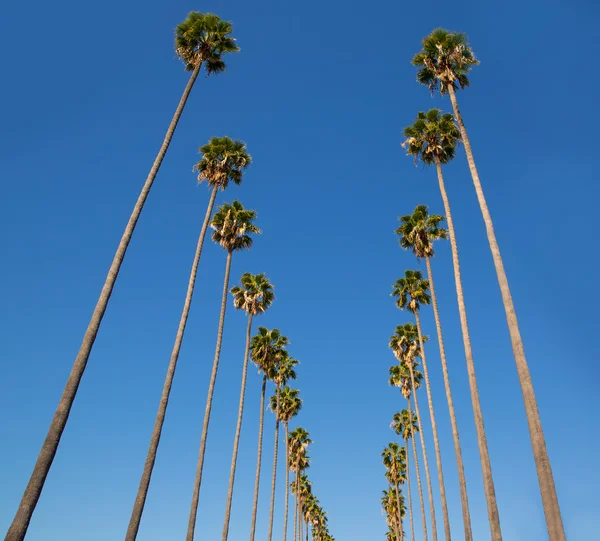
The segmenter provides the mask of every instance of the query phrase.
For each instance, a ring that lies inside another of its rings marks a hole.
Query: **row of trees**
[[[389,345],[399,363],[390,369],[390,384],[399,387],[408,407],[394,415],[392,427],[404,441],[404,447],[391,442],[382,453],[389,487],[384,492],[382,503],[389,528],[387,539],[404,540],[403,519],[408,508],[411,539],[415,540],[410,487],[408,439],[412,439],[415,470],[418,488],[424,539],[438,540],[437,526],[427,448],[419,430],[423,423],[416,392],[424,380],[433,439],[445,539],[449,541],[451,537],[440,447],[424,344],[427,338],[423,335],[419,314],[420,306],[432,304],[435,322],[446,397],[451,423],[459,481],[465,541],[473,541],[465,475],[457,421],[451,390],[441,325],[434,286],[431,261],[436,240],[449,238],[450,242],[459,313],[492,541],[501,541],[502,534],[482,412],[481,408],[462,283],[457,242],[448,195],[444,183],[443,169],[455,156],[457,147],[462,141],[485,225],[504,305],[526,413],[550,541],[565,541],[565,535],[549,460],[534,392],[521,338],[515,310],[489,210],[483,192],[470,143],[457,101],[456,92],[469,86],[468,73],[478,62],[464,35],[437,28],[423,40],[422,49],[411,61],[418,69],[417,80],[431,91],[450,96],[454,114],[442,113],[438,108],[418,113],[416,121],[404,130],[405,139],[403,146],[416,162],[435,166],[446,216],[431,215],[425,205],[418,205],[412,214],[400,217],[400,226],[396,231],[400,238],[400,246],[412,252],[418,260],[425,260],[428,279],[424,279],[418,270],[408,270],[394,285],[392,294],[398,307],[413,313],[415,321],[397,327]],[[427,524],[415,436],[419,436],[430,510],[430,531]],[[402,490],[405,484],[407,489],[407,508]],[[417,369],[419,357],[422,364],[422,373]]]

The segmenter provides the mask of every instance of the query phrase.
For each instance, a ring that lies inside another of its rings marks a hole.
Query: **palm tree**
[[[278,329],[274,329],[270,331],[264,327],[259,327],[257,335],[253,337],[250,348],[252,353],[251,356],[253,362],[263,374],[261,394],[257,462],[250,536],[250,541],[254,541],[256,526],[262,456],[262,446],[264,423],[264,415],[267,380],[273,377],[275,369],[279,361],[279,358],[285,354],[285,347],[290,343],[286,336],[281,335]]]
[[[404,448],[401,447],[396,443],[391,442],[385,447],[382,453],[383,464],[386,468],[386,476],[389,482],[393,487],[395,491],[397,514],[395,521],[397,525],[396,532],[398,539],[402,541],[403,537],[402,532],[402,518],[401,513],[402,503],[400,499],[400,486],[404,481],[406,477],[406,469],[405,456],[403,452]]]
[[[418,328],[411,323],[396,327],[395,333],[390,339],[390,347],[399,361],[405,363],[409,370],[412,388],[417,389],[416,383],[414,379],[413,363],[416,356],[420,356],[423,361],[423,371],[427,374],[423,351],[423,340],[418,341]],[[406,276],[395,283],[393,295],[399,295],[398,306],[405,306],[418,307],[418,301],[426,305],[427,293],[422,289],[424,285],[418,271],[406,271]],[[424,437],[420,433],[420,439],[427,485],[431,518],[433,539],[437,541],[437,532],[432,488],[427,455]],[[416,297],[407,302],[406,297],[409,285],[414,280],[416,281],[414,293]],[[416,391],[413,395],[417,418],[422,423]]]
[[[423,280],[420,271],[407,270],[404,277],[396,281],[392,295],[398,297],[397,306],[402,310],[407,309],[414,314],[416,323],[425,380],[434,444],[444,523],[444,528],[446,541],[450,541],[451,535],[441,457],[437,427],[426,360],[419,314],[421,304],[430,304],[431,300],[428,292],[429,284],[427,280]],[[437,540],[437,532],[435,520],[433,513],[433,504],[431,488],[428,477],[428,485],[432,515],[432,539]],[[417,409],[417,415],[420,417],[416,395],[415,396],[415,405]],[[425,469],[428,474],[428,463],[425,457]]]
[[[241,286],[236,286],[231,289],[235,308],[246,311],[248,319],[240,395],[238,415],[233,450],[223,531],[221,540],[226,541],[228,537],[229,526],[237,459],[244,407],[248,361],[251,337],[252,320],[254,316],[264,313],[270,306],[274,299],[273,288],[265,274],[254,275],[246,272],[240,279]]]
[[[289,461],[290,457],[289,440],[289,423],[292,418],[298,414],[302,407],[302,400],[299,396],[299,390],[289,388],[287,385],[280,391],[279,417],[285,428],[286,459],[285,464],[285,493],[284,520],[283,541],[287,540],[289,501]]]
[[[309,445],[313,443],[307,431],[300,427],[297,428],[289,434],[288,441],[289,455],[288,468],[295,472],[295,480],[291,486],[293,492],[296,496],[296,501],[294,517],[294,540],[297,540],[298,528],[298,522],[300,506],[299,497],[298,499],[300,479],[302,472],[309,468],[310,464],[310,459],[307,450]]]
[[[242,182],[243,172],[251,163],[251,158],[246,149],[246,145],[240,141],[233,141],[227,137],[212,137],[209,143],[199,148],[203,158],[193,168],[199,172],[198,182],[206,181],[212,191],[198,241],[192,266],[185,300],[167,372],[144,467],[126,535],[126,541],[132,541],[136,539],[147,495],[163,427],[171,389],[193,296],[197,273],[205,236],[209,223],[218,190],[225,190],[231,181],[238,185]]]
[[[298,525],[299,535],[298,540],[303,541],[304,512],[305,503],[312,491],[312,482],[308,480],[308,476],[300,474],[297,480],[296,489],[296,498],[298,505]]]
[[[250,248],[253,242],[250,233],[260,234],[260,230],[252,223],[257,214],[252,210],[246,210],[237,200],[230,204],[226,203],[219,207],[211,222],[211,226],[214,230],[212,236],[212,240],[220,245],[227,253],[224,283],[215,353],[209,385],[201,438],[198,461],[187,532],[186,541],[193,541],[203,468],[207,436],[221,348],[232,255],[236,251]]]
[[[469,45],[465,34],[448,32],[442,29],[437,29],[424,39],[422,51],[414,57],[413,64],[419,68],[417,79],[433,92],[438,87],[442,95],[448,92],[466,153],[468,163],[485,226],[501,292],[525,407],[550,541],[564,541],[565,535],[558,499],[534,391],[521,337],[516,312],[490,214],[479,177],[470,142],[457,102],[456,91],[469,85],[468,74],[472,66],[479,63]]]
[[[433,243],[437,240],[447,238],[447,232],[441,225],[445,218],[439,215],[429,214],[426,205],[418,205],[412,215],[407,215],[400,217],[401,226],[395,231],[400,237],[399,243],[402,248],[411,250],[418,260],[425,259],[437,333],[445,388],[452,429],[459,480],[465,537],[465,541],[472,541],[472,533],[464,468],[455,409],[452,396],[442,332],[434,286],[431,264],[431,259],[435,254]],[[450,531],[446,530],[446,534],[448,537]],[[445,529],[447,524],[445,519]]]
[[[399,497],[396,496],[395,489],[390,485],[388,489],[383,491],[383,495],[381,499],[383,509],[386,515],[386,522],[395,541],[401,541],[403,538],[403,533],[401,520],[405,513],[404,496],[400,493]],[[400,449],[404,450],[404,446]]]
[[[270,406],[275,415],[275,427],[274,450],[271,497],[270,516],[268,535],[268,541],[271,541],[272,535],[274,516],[277,465],[278,455],[279,432],[280,414],[280,395],[281,389],[289,379],[296,379],[296,374],[294,368],[297,365],[298,361],[285,352],[278,360],[272,379],[276,387],[276,391],[270,402]]]
[[[71,371],[18,509],[6,537],[6,541],[23,541],[32,516],[42,491],[56,453],[99,329],[106,310],[124,258],[138,220],[159,170],[200,69],[204,64],[207,75],[216,74],[225,70],[225,65],[221,56],[240,50],[231,36],[232,26],[215,15],[192,12],[185,21],[176,27],[175,51],[177,55],[185,61],[187,70],[192,72],[157,155],[135,205],[119,244]]]
[[[440,113],[439,109],[432,109],[427,113],[419,112],[415,124],[404,129],[404,134],[407,138],[403,145],[411,156],[421,160],[425,165],[435,164],[437,171],[438,181],[444,206],[451,246],[458,306],[464,347],[479,450],[490,527],[493,541],[500,541],[502,537],[490,459],[478,389],[461,278],[460,263],[456,238],[450,206],[444,183],[442,166],[453,159],[460,134],[454,123],[452,115]]]

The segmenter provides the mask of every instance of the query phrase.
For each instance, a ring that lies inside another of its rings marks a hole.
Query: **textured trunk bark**
[[[191,506],[186,541],[193,541],[194,537],[198,504],[201,485],[206,445],[213,398],[220,356],[222,342],[224,323],[227,301],[232,254],[229,250],[227,256],[224,282],[219,323],[215,353],[209,386],[204,418],[199,453],[198,461]]]
[[[450,85],[449,92],[454,112],[461,134],[462,141],[464,145],[468,163],[484,222],[505,310],[516,365],[524,401],[529,430],[548,531],[550,541],[565,541],[565,534],[557,495],[534,391],[521,337],[516,313],[511,294],[500,251],[495,234],[493,224],[476,167],[470,143],[458,105],[454,89]]]
[[[413,520],[412,503],[410,480],[409,457],[409,450],[408,439],[405,439],[406,449],[406,464],[407,490],[408,504],[409,518],[409,522],[411,533],[411,540],[415,541],[415,536]]]
[[[289,508],[289,444],[288,440],[289,436],[289,427],[287,421],[285,424],[285,489],[284,517],[283,541],[287,541],[288,518]]]
[[[501,541],[502,537],[491,466],[489,455],[485,430],[478,389],[467,318],[461,277],[460,264],[456,239],[451,210],[445,187],[441,165],[438,160],[436,165],[440,191],[444,206],[451,246],[458,306],[469,381],[470,391],[474,415],[486,500],[491,533],[492,541]]]
[[[258,446],[257,457],[257,464],[255,482],[251,525],[250,536],[250,541],[254,541],[256,528],[257,508],[258,508],[259,490],[261,468],[262,452],[263,432],[264,424],[265,402],[267,379],[266,374],[263,379],[261,394],[260,409]]]
[[[222,541],[227,541],[230,523],[231,509],[236,469],[237,460],[242,423],[245,398],[246,385],[248,362],[249,350],[251,337],[252,319],[253,317],[251,313],[248,316],[248,322],[246,336],[246,341],[243,365],[238,416],[234,441],[232,458],[225,514],[222,536]]]
[[[272,537],[274,517],[275,498],[276,486],[277,465],[278,453],[279,425],[279,410],[280,390],[280,386],[277,386],[276,394],[275,429],[274,455],[273,462],[272,485],[271,497],[270,516],[268,535],[268,541],[272,541]]]
[[[426,517],[426,515],[421,480],[418,459],[417,450],[415,440],[415,435],[412,426],[412,422],[411,423],[411,437],[414,457],[415,459],[415,469],[417,480],[419,498],[420,502],[422,519],[423,531],[423,541],[427,541],[428,539]],[[408,410],[412,421],[412,408],[411,402],[409,397],[408,402]]]
[[[398,529],[396,533],[397,538],[399,541],[403,541],[402,523],[401,506],[401,501],[399,491],[398,483],[395,483],[395,491],[397,503],[398,511],[397,521]]]
[[[426,257],[426,262],[437,334],[446,395],[450,417],[456,458],[459,480],[460,489],[465,541],[473,541],[470,514],[468,503],[468,498],[464,468],[456,416],[451,390],[441,326],[434,285],[430,258]]]
[[[125,541],[135,541],[143,512],[163,427],[171,389],[188,318],[195,286],[197,271],[205,238],[218,189],[216,186],[212,191],[199,237],[188,284],[185,300],[165,380],[157,414],[143,471],[125,538]]]
[[[171,122],[159,151],[135,205],[117,249],[101,292],[74,363],[33,470],[12,523],[4,541],[22,541],[25,537],[30,521],[40,496],[55,456],[91,352],[99,329],[106,310],[125,255],[140,215],[170,143],[188,98],[201,67],[201,64],[192,72]]]

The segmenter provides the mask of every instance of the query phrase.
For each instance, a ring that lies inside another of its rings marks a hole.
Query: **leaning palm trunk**
[[[437,541],[437,530],[434,505],[432,488],[427,455],[423,433],[423,429],[422,418],[420,414],[417,396],[412,361],[406,364],[408,364],[410,371],[412,387],[416,413],[420,428],[419,435],[423,457],[427,485],[431,519],[432,531],[432,537],[433,541]],[[423,363],[424,373],[425,371],[425,361],[423,348],[421,352]]]
[[[261,394],[260,408],[259,429],[256,476],[255,481],[253,504],[251,527],[250,536],[250,541],[254,541],[255,535],[257,514],[259,494],[260,475],[261,471],[262,450],[265,404],[265,400],[267,380],[266,374],[263,379]]]
[[[164,384],[160,402],[141,479],[126,535],[125,541],[135,541],[143,512],[163,427],[171,389],[189,313],[195,285],[198,267],[205,237],[218,189],[216,186],[212,191],[204,220],[199,237],[190,275],[186,296]]]
[[[464,529],[465,537],[465,541],[473,541],[466,483],[462,454],[459,437],[456,415],[453,402],[447,365],[442,332],[437,303],[432,273],[430,257],[426,257],[426,262],[432,302],[437,334],[446,395],[450,417],[456,458],[459,480]]]
[[[406,449],[406,468],[407,490],[408,503],[409,521],[412,541],[415,541],[415,536],[413,520],[412,505],[411,491],[410,482],[409,457],[409,452],[408,439],[405,439]]]
[[[397,527],[396,536],[399,541],[403,541],[403,534],[401,508],[401,503],[398,484],[396,481],[395,486],[395,493],[397,502],[398,512],[397,521],[396,519]]]
[[[249,350],[251,337],[252,317],[251,312],[248,316],[248,323],[246,335],[246,343],[244,357],[238,415],[233,450],[231,466],[224,523],[222,535],[222,541],[227,541],[229,529],[233,492],[235,477],[237,460],[243,415],[247,373]]]
[[[427,541],[428,539],[426,517],[423,494],[419,466],[417,451],[415,440],[415,435],[412,426],[412,421],[411,424],[411,437],[414,457],[415,459],[415,469],[417,480],[419,498],[420,502],[422,519],[423,531],[423,541]],[[410,419],[412,419],[412,407],[410,397],[408,399],[408,410],[410,415]],[[411,371],[411,377],[412,375],[412,369]]]
[[[209,386],[202,431],[198,461],[188,527],[186,541],[193,541],[194,535],[198,504],[201,485],[207,437],[215,385],[220,356],[227,300],[232,254],[232,250],[228,250],[227,257],[219,323],[215,353]]]
[[[283,541],[287,541],[288,520],[289,508],[289,440],[288,442],[289,435],[289,427],[287,421],[285,424],[285,492],[284,517]]]
[[[440,162],[436,160],[436,165],[440,191],[444,206],[451,246],[458,306],[466,360],[476,430],[488,512],[492,541],[501,541],[502,537],[491,466],[488,449],[483,417],[480,402],[469,331],[461,277],[460,264],[457,245],[450,206],[446,191]]]
[[[486,201],[475,163],[469,139],[459,110],[454,88],[450,84],[448,87],[453,109],[459,128],[473,182],[485,225],[488,239],[501,292],[503,302],[519,379],[523,396],[531,441],[550,541],[565,541],[565,534],[557,495],[534,391],[521,337],[515,309],[512,298],[499,247],[497,242],[491,217]]]
[[[415,318],[418,332],[419,344],[421,351],[422,364],[427,396],[433,436],[439,485],[440,489],[440,495],[444,524],[445,540],[451,541],[451,536],[449,519],[443,472],[442,462],[436,421],[433,404],[427,365],[420,320],[418,311],[415,311]],[[437,539],[437,533],[435,527],[435,520],[433,516],[433,505],[431,489],[429,487],[430,503],[432,511],[432,536],[434,540]],[[417,402],[415,392],[415,403]],[[427,462],[425,462],[426,466],[427,473]]]
[[[71,371],[30,478],[12,523],[4,541],[22,541],[25,537],[32,516],[42,491],[56,453],[91,352],[124,258],[138,220],[157,174],[168,149],[172,138],[188,98],[201,67],[199,64],[192,72],[158,153],[132,212],[112,262],[98,301],[96,305]]]
[[[279,424],[279,412],[280,390],[279,384],[276,390],[276,408],[275,415],[276,419],[275,426],[275,431],[274,454],[273,462],[272,485],[271,496],[270,517],[268,535],[268,541],[272,541],[272,536],[274,517],[275,496],[276,488],[277,461],[278,457]]]

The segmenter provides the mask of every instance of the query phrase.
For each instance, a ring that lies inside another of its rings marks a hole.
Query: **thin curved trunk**
[[[451,535],[445,487],[439,439],[432,397],[429,378],[421,326],[418,312],[415,312],[415,317],[418,333],[419,343],[421,350],[421,356],[429,409],[433,435],[439,486],[440,488],[440,496],[444,523],[445,541],[451,541]],[[432,535],[435,540],[437,533],[434,528]],[[433,503],[430,499],[430,505],[433,511]],[[416,400],[416,392],[415,394],[415,402]],[[430,498],[432,497],[430,491]]]
[[[272,485],[271,496],[270,517],[268,533],[268,541],[272,541],[272,536],[274,517],[275,496],[278,452],[279,426],[279,409],[280,391],[280,387],[278,384],[276,391],[275,431],[274,454],[273,462]]]
[[[212,191],[205,216],[200,233],[188,283],[188,287],[180,320],[164,384],[160,402],[140,483],[126,534],[125,541],[135,541],[143,512],[159,444],[174,376],[189,314],[196,280],[197,272],[206,233],[214,205],[218,189],[214,187]]]
[[[395,491],[397,503],[398,510],[398,514],[397,519],[398,529],[396,533],[397,538],[399,541],[403,541],[402,524],[401,505],[401,501],[399,491],[398,483],[395,483]]]
[[[189,79],[156,158],[140,193],[119,244],[98,300],[87,328],[70,374],[29,480],[12,523],[4,541],[22,541],[25,537],[32,516],[35,509],[54,459],[92,349],[108,304],[124,258],[140,215],[170,143],[188,98],[201,67],[200,64],[192,73]]]
[[[419,499],[420,501],[423,530],[423,541],[427,541],[428,539],[426,517],[422,486],[419,467],[418,458],[415,440],[415,436],[412,425],[412,407],[411,402],[409,397],[408,400],[408,409],[410,416],[411,421],[410,425],[411,433],[411,437],[414,457],[415,459],[415,470],[417,479]]]
[[[296,486],[295,499],[294,522],[294,541],[298,541],[298,521],[299,499],[298,493],[299,489],[299,461],[297,461],[295,476],[295,482]]]
[[[415,536],[413,520],[412,505],[412,501],[410,483],[409,457],[409,452],[408,439],[405,439],[406,449],[406,467],[407,489],[408,505],[409,517],[409,521],[411,533],[411,540],[415,541]]]
[[[289,506],[289,440],[288,442],[289,434],[289,427],[287,421],[285,424],[285,488],[284,520],[283,541],[287,541],[288,520]]]
[[[450,384],[443,338],[434,285],[430,257],[425,257],[427,269],[437,334],[446,395],[450,417],[458,472],[464,528],[465,541],[473,541],[467,491],[465,474],[456,416]]]
[[[202,431],[197,468],[187,533],[186,537],[186,541],[193,541],[195,529],[198,504],[201,485],[207,438],[213,398],[220,356],[227,300],[232,255],[232,251],[228,251],[227,256],[224,282],[219,323],[215,353],[209,386]]]
[[[533,451],[549,537],[550,541],[562,541],[566,539],[557,495],[534,391],[521,337],[515,309],[512,298],[499,247],[497,242],[491,217],[483,191],[474,159],[469,139],[459,110],[454,88],[449,85],[449,92],[454,112],[461,134],[462,141],[464,145],[468,163],[484,222],[498,280],[503,302],[519,379],[523,396],[529,431]]]
[[[230,523],[231,509],[233,493],[240,436],[242,424],[247,374],[249,350],[251,337],[252,317],[251,312],[248,316],[248,322],[246,336],[246,341],[243,365],[241,386],[239,404],[238,416],[234,441],[229,483],[222,537],[222,541],[227,541]]]
[[[486,436],[478,389],[465,305],[461,276],[459,256],[450,206],[445,188],[441,164],[437,160],[436,167],[440,190],[444,206],[451,246],[458,306],[469,381],[470,391],[474,415],[486,500],[491,533],[492,541],[502,541],[500,522]]]
[[[250,541],[254,541],[256,526],[258,504],[261,467],[262,453],[263,432],[264,426],[265,400],[267,380],[266,374],[263,379],[261,394],[260,409],[259,430],[256,473],[255,482],[251,526],[250,537]]]
[[[432,488],[428,460],[425,443],[423,435],[423,425],[420,413],[416,390],[413,367],[411,362],[407,362],[410,372],[416,413],[420,429],[419,432],[419,438],[424,461],[424,466],[427,486],[432,528],[432,537],[433,541],[437,541],[437,530],[434,505]],[[423,362],[423,367],[425,372],[425,362]],[[423,349],[420,354],[424,355]]]

